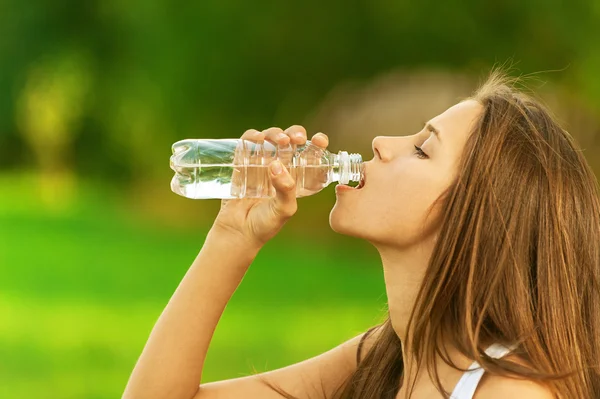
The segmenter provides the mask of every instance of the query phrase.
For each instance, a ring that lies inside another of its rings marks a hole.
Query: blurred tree
[[[77,118],[80,122],[70,135],[77,149],[74,160],[77,172],[123,180],[156,177],[165,178],[170,172],[166,166],[171,142],[188,137],[237,137],[246,129],[303,122],[332,88],[345,81],[365,81],[398,67],[412,69],[435,66],[452,70],[482,73],[495,63],[513,58],[522,72],[565,69],[551,78],[570,86],[574,92],[586,98],[593,110],[600,110],[600,60],[594,48],[600,37],[600,7],[595,0],[576,0],[566,3],[555,0],[484,2],[472,0],[459,3],[338,0],[325,2],[310,0],[299,3],[265,1],[232,3],[209,0],[184,5],[164,0],[123,2],[115,0],[80,2],[69,0],[59,4],[46,0],[30,3],[5,0],[0,5],[0,92],[15,93],[0,100],[0,167],[23,165],[27,156],[19,148],[35,151],[23,130],[13,98],[26,98],[30,92],[30,71],[77,48],[86,48],[86,58],[79,72],[89,84],[82,100],[74,90],[72,103],[93,99]]]
[[[66,192],[70,191],[71,169],[68,163],[72,156],[72,145],[75,135],[80,132],[79,124],[86,109],[86,101],[89,97],[90,77],[90,69],[86,64],[85,56],[77,50],[70,50],[56,56],[46,58],[30,66],[25,85],[20,94],[17,107],[17,117],[18,129],[27,145],[33,152],[41,172],[42,196],[47,203],[57,205],[64,204],[63,198]],[[62,193],[61,197],[52,196],[58,191]],[[56,190],[58,184],[60,190]]]

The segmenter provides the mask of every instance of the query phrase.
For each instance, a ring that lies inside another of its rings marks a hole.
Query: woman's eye
[[[415,148],[417,152],[416,151],[417,156],[421,159],[427,159],[428,157],[428,155],[423,152],[423,150],[419,147],[415,145],[414,146]]]

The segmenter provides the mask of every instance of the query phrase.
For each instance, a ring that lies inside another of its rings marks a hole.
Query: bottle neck
[[[337,181],[341,184],[346,184],[351,181],[358,182],[362,179],[363,165],[362,156],[357,153],[353,153],[349,154],[345,151],[341,151],[337,154],[332,154],[333,161],[332,164],[332,181]]]

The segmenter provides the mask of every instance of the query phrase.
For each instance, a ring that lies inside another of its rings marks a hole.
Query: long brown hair
[[[476,361],[490,374],[529,379],[545,384],[558,398],[600,398],[600,190],[597,179],[571,135],[561,127],[550,113],[540,102],[516,89],[515,81],[496,69],[472,97],[483,105],[483,111],[465,145],[456,179],[438,200],[441,206],[439,235],[409,321],[409,336],[415,338],[405,344],[417,360],[417,367],[425,365],[438,390],[446,399],[450,395],[442,386],[436,367],[436,353],[446,363],[457,369],[439,343],[445,340],[465,356]],[[391,324],[389,317],[380,325],[377,339],[357,368],[332,396],[336,399],[396,398],[403,373],[402,344]],[[490,358],[484,352],[489,343],[512,345],[522,362]],[[266,384],[288,398],[294,397],[263,380]]]

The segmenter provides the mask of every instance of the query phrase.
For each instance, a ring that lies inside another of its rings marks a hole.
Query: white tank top
[[[452,399],[472,399],[479,383],[485,371],[477,362],[473,362],[468,371],[463,374],[454,389],[450,397]],[[487,355],[493,358],[501,358],[510,352],[513,348],[504,346],[496,343],[489,346],[485,351]]]

